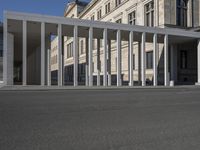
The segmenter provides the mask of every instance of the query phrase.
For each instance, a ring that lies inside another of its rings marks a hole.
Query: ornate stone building
[[[170,28],[186,30],[199,31],[200,21],[200,0],[168,0],[170,1],[162,0],[93,0],[87,4],[85,2],[77,1],[72,1],[67,4],[64,14],[65,17],[110,22],[143,26],[148,27]],[[194,84],[197,80],[197,61],[196,41],[189,41],[185,42],[181,42],[170,46],[170,57],[172,57],[169,62],[171,74],[169,74],[171,80],[178,84]],[[103,84],[103,50],[104,48],[102,39],[93,39],[93,68],[94,84],[97,84],[98,75],[100,74],[100,83]],[[64,63],[65,69],[64,74],[65,84],[73,84],[73,37],[65,37],[64,48]],[[87,39],[79,38],[79,83],[85,84],[85,71],[87,71],[86,64]],[[115,40],[110,41],[110,49],[108,61],[108,79],[110,75],[112,85],[116,84],[117,64],[117,57]],[[134,42],[133,61],[133,79],[136,84],[141,84],[141,61],[140,57],[141,53],[141,42]],[[122,71],[122,78],[123,84],[128,84],[129,76],[128,71],[130,64],[128,60],[130,55],[128,49],[129,45],[127,41],[122,41],[121,65]],[[145,51],[146,59],[145,63],[146,67],[146,80],[147,84],[153,84],[153,43],[148,43],[147,41]],[[159,51],[157,55],[158,59],[157,65],[158,73],[157,72],[158,80],[158,84],[164,84],[164,57],[163,50],[164,48],[161,42],[158,46]],[[56,80],[57,71],[58,67],[56,59],[57,59],[57,39],[56,37],[51,46],[52,54],[51,58],[52,68],[52,79]],[[99,64],[97,55],[99,47],[100,51]]]

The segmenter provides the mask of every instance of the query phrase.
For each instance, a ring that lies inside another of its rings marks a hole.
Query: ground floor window
[[[187,51],[183,50],[182,50],[180,54],[181,56],[180,57],[181,61],[180,59],[180,66],[181,64],[180,68],[183,69],[187,69]]]
[[[153,69],[153,51],[149,51],[151,52],[147,52],[146,55],[146,68],[149,69]]]

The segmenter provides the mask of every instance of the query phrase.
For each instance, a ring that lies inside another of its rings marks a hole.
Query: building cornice
[[[92,0],[86,7],[79,15],[78,17],[81,18],[90,10],[91,10],[93,6],[97,4],[97,3],[101,1],[99,0]]]

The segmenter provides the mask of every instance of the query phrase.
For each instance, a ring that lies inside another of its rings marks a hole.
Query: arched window
[[[187,20],[188,6],[187,8],[188,4],[188,0],[177,0],[177,15],[176,13],[177,17],[176,15],[177,20],[177,24],[178,26],[187,27]]]

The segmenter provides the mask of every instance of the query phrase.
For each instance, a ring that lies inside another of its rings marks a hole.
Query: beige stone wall
[[[122,23],[127,24],[128,22],[128,14],[134,10],[136,11],[136,25],[144,26],[144,5],[152,0],[122,0],[122,4],[118,7],[115,7],[115,0],[93,0],[79,16],[77,12],[78,12],[79,6],[74,7],[71,11],[66,17],[70,17],[73,16],[82,19],[89,19],[89,21],[94,14],[96,21],[97,19],[97,13],[99,9],[102,9],[102,16],[101,21],[114,22],[119,19],[122,19]],[[176,25],[176,0],[154,0],[154,22],[155,26],[163,27],[167,24]],[[122,72],[125,76],[125,80],[128,80],[128,47],[127,42],[122,42]],[[111,64],[111,73],[116,75],[116,43],[112,43]],[[85,63],[85,39],[79,38],[79,52],[80,56],[79,59],[79,63]],[[138,69],[139,63],[138,48],[138,44],[136,41],[134,48],[135,62],[134,79],[138,81]],[[200,8],[199,0],[194,0],[195,12],[194,11],[195,21],[195,26],[199,26],[200,22],[200,15],[199,6]],[[67,55],[67,44],[73,41],[73,38],[67,38],[64,45],[65,49],[65,66],[73,64],[73,58],[67,58],[66,53]],[[163,50],[163,44],[159,44],[159,52],[160,70],[163,70],[163,59],[161,57]],[[93,51],[94,71],[94,75],[98,74],[97,73],[97,61],[96,50]],[[105,15],[105,4],[109,2],[110,1],[111,5],[111,12]],[[152,79],[153,72],[151,68],[150,70],[146,70],[147,78]],[[152,43],[146,43],[146,51],[152,51],[153,47]],[[102,55],[100,56],[101,64],[101,71],[103,71],[103,46],[100,53]],[[84,46],[83,54],[80,53],[80,42],[82,39],[84,42]],[[57,64],[52,65],[52,70],[57,69]],[[52,43],[52,45],[56,44],[57,37]],[[56,55],[56,52],[52,52],[52,56]],[[191,23],[189,20],[188,24],[190,25]]]

